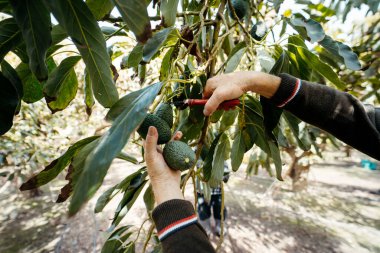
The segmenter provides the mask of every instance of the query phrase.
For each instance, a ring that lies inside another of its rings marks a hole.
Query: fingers
[[[177,133],[176,131],[172,138],[172,140],[180,140],[182,138],[183,134],[181,131],[177,131]]]
[[[216,91],[215,91],[209,99],[205,105],[204,110],[203,112],[205,116],[208,116],[212,114],[219,106],[224,100],[226,100],[224,96],[220,93]]]
[[[154,157],[157,151],[157,147],[158,133],[156,128],[152,126],[150,126],[148,130],[148,133],[146,137],[145,144],[145,156],[147,161],[151,161]]]
[[[211,96],[215,89],[215,85],[213,84],[215,84],[214,79],[215,81],[215,76],[214,78],[208,79],[206,83],[206,86],[204,87],[203,94],[203,98],[209,98]]]

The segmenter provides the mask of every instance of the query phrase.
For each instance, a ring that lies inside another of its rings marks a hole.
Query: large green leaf
[[[310,39],[312,43],[321,41],[324,39],[325,35],[324,31],[322,27],[319,23],[312,19],[308,19],[306,20],[302,18],[295,18],[290,20],[291,24],[295,26],[300,26],[305,28],[307,33],[307,35]]]
[[[23,41],[22,37],[21,32],[16,22],[13,18],[10,18],[0,21],[0,59],[3,59],[6,54],[11,50],[18,45]]]
[[[334,40],[329,36],[326,35],[324,39],[318,43],[321,45],[328,51],[336,57],[347,66],[347,68],[354,70],[359,70],[361,69],[361,65],[358,58],[357,54],[354,53],[350,47],[340,42]]]
[[[309,150],[311,147],[311,143],[310,142],[306,142],[305,140],[301,138],[300,134],[299,125],[301,122],[297,117],[292,114],[288,112],[284,112],[284,117],[297,142],[298,146],[303,150]]]
[[[23,96],[23,101],[27,103],[33,103],[43,98],[43,90],[44,82],[39,82],[35,76],[33,74],[29,68],[29,65],[25,63],[20,63],[16,68],[17,73],[20,78],[22,82],[24,95]],[[47,63],[49,73],[55,69],[56,65],[53,59],[54,58],[48,58]]]
[[[78,56],[70,56],[62,61],[57,68],[53,70],[49,76],[49,78],[46,82],[44,86],[44,93],[48,102],[58,100],[60,96],[64,96],[66,101],[70,98],[67,104],[73,99],[72,95],[68,96],[66,92],[71,93],[65,86],[73,86],[78,87],[78,81],[75,74],[74,67],[82,57]],[[73,75],[75,76],[75,80],[73,80]],[[74,97],[76,93],[76,89],[75,88]]]
[[[86,113],[89,115],[91,115],[93,105],[95,104],[95,101],[93,93],[92,84],[90,77],[87,71],[88,70],[85,70],[84,75],[84,100],[86,107]]]
[[[36,175],[31,178],[26,182],[21,185],[20,190],[24,191],[25,190],[29,190],[37,188],[49,182],[55,178],[59,173],[69,165],[72,159],[83,147],[100,137],[98,136],[93,136],[81,140],[72,145],[62,156],[52,162],[43,170]]]
[[[162,22],[165,27],[169,27],[174,25],[176,20],[177,9],[179,0],[161,0],[160,3],[160,8],[162,20]]]
[[[3,60],[1,63],[1,70],[3,75],[12,83],[16,90],[20,99],[23,97],[23,88],[21,80],[18,75],[16,71],[7,61]]]
[[[95,97],[104,107],[111,107],[118,99],[118,93],[112,78],[110,67],[110,59],[107,53],[105,39],[93,15],[84,2],[80,0],[46,0],[48,3],[55,17],[71,38],[82,56],[91,79]]]
[[[150,21],[147,10],[147,2],[139,0],[112,0],[119,11],[124,21],[129,29],[134,33],[136,37],[139,42],[144,43],[152,36],[151,26]]]
[[[53,70],[48,79],[44,87],[44,92],[46,100],[49,108],[53,113],[57,111],[65,109],[69,104],[75,97],[77,90],[78,86],[78,82],[75,71],[74,72],[74,67],[81,58],[80,56],[72,56],[63,60],[57,68]]]
[[[108,238],[104,244],[102,248],[101,253],[129,253],[129,250],[127,251],[126,247],[132,246],[128,244],[128,246],[123,244],[131,235],[133,233],[128,230],[133,227],[129,224],[128,226],[124,226],[119,228],[112,233]],[[134,247],[134,243],[132,243],[133,248]]]
[[[87,157],[81,174],[78,181],[80,183],[75,185],[74,188],[72,200],[70,204],[69,211],[71,215],[76,213],[85,202],[90,199],[100,186],[105,176],[112,161],[120,152],[128,141],[130,134],[134,131],[147,115],[147,111],[149,107],[154,100],[161,88],[162,83],[157,83],[150,86],[130,103],[115,120],[112,126],[100,139],[99,144]]]
[[[52,42],[50,31],[51,31],[51,18],[48,10],[42,0],[10,0],[14,13],[14,17],[20,28],[25,42],[28,55],[30,68],[38,80],[46,80],[48,77],[48,69],[45,61],[46,53]]]
[[[209,180],[209,185],[214,188],[218,187],[223,178],[224,170],[224,166],[226,150],[229,146],[229,140],[226,134],[224,132],[220,137],[218,145],[216,147],[215,152],[213,158],[211,176]]]
[[[290,51],[297,55],[297,60],[299,59],[304,64],[299,64],[299,69],[302,70],[302,65],[306,64],[308,67],[308,69],[311,69],[323,76],[331,82],[336,86],[341,89],[345,89],[345,84],[340,80],[337,74],[331,67],[320,60],[318,56],[308,50],[302,39],[298,36],[290,36],[288,39],[289,45],[288,47]]]
[[[219,128],[220,132],[224,132],[225,131],[234,123],[239,112],[238,110],[231,110],[224,112],[223,116],[220,122],[220,126]]]
[[[0,135],[2,135],[8,131],[12,127],[13,123],[13,118],[20,100],[20,98],[16,88],[9,79],[8,80],[0,71],[0,85],[1,89],[0,98]]]
[[[234,71],[238,66],[240,62],[242,57],[246,50],[246,44],[245,42],[241,42],[235,46],[228,57],[226,66],[225,71],[225,73],[229,73]]]
[[[214,156],[215,150],[219,142],[219,140],[221,136],[221,134],[218,134],[212,142],[208,152],[205,161],[204,159],[203,172],[203,177],[204,181],[209,181],[211,177],[212,173]]]
[[[114,6],[110,0],[87,0],[86,3],[88,7],[91,11],[96,19],[99,20],[100,20],[108,14],[110,13]]]
[[[64,28],[60,25],[57,25],[53,26],[51,31],[52,41],[52,45],[58,44],[59,43],[63,40],[67,38],[68,36]]]
[[[148,188],[146,190],[143,196],[143,198],[146,208],[148,212],[152,211],[154,209],[155,199],[154,193],[152,187],[151,183]]]
[[[277,144],[273,141],[268,141],[268,142],[270,149],[271,154],[270,155],[273,160],[276,170],[276,178],[281,181],[283,181],[282,176],[282,162],[281,158],[280,151]]]
[[[121,67],[122,69],[127,68],[137,68],[142,59],[143,55],[143,44],[138,43],[134,48],[133,48],[129,55],[128,55],[122,58]]]
[[[177,30],[173,28],[165,28],[154,34],[152,38],[150,38],[144,46],[143,51],[143,61],[147,63],[152,59],[167,41],[167,40],[171,40],[170,42],[171,44],[175,44],[178,39],[179,38],[175,35],[177,34]]]
[[[246,148],[244,138],[244,133],[243,131],[239,131],[235,137],[232,145],[231,154],[231,166],[233,171],[237,171],[239,168],[242,162]]]

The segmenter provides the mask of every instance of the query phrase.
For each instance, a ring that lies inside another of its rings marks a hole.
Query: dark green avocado
[[[171,105],[167,103],[161,103],[157,108],[154,114],[162,119],[168,124],[170,128],[173,126],[173,111]]]
[[[194,166],[194,165],[196,161],[196,157],[195,153],[186,143],[179,141],[170,141],[170,142],[166,144],[163,150],[163,155],[166,162],[171,169],[183,171],[189,169]]]
[[[149,127],[152,126],[156,127],[157,130],[159,135],[157,144],[163,144],[168,142],[171,138],[171,130],[169,126],[164,120],[157,116],[152,114],[148,114],[140,126],[137,131],[143,139],[146,139],[146,136],[148,132]]]

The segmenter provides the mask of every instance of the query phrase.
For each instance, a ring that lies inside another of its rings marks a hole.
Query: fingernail
[[[152,126],[150,126],[148,130],[148,135],[153,136],[155,135],[155,128]]]
[[[206,108],[203,110],[203,114],[206,116],[208,116],[209,113],[207,109]]]

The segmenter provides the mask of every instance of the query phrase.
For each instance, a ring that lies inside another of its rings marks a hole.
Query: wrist
[[[159,183],[161,182],[152,182],[152,187],[157,205],[158,205],[169,200],[176,199],[184,199],[180,188],[179,185],[167,182]]]
[[[247,83],[247,90],[258,94],[267,98],[270,98],[275,94],[279,87],[281,83],[281,78],[273,75],[261,72],[251,71],[249,71],[249,75],[248,77],[249,81]]]

